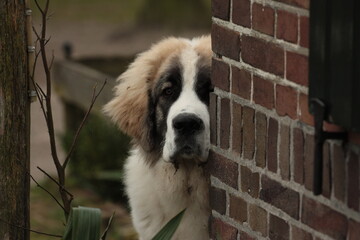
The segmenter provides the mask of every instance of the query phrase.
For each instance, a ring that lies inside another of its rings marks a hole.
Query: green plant
[[[106,198],[117,200],[124,198],[122,181],[121,180],[123,165],[128,155],[129,145],[130,139],[113,125],[104,119],[92,113],[89,118],[87,123],[83,128],[78,139],[78,144],[73,153],[69,167],[70,167],[70,176],[83,185],[91,187],[101,195]],[[71,146],[71,140],[74,134],[71,129],[66,132],[62,139],[63,145],[66,150]],[[72,112],[66,113],[72,115]]]
[[[73,207],[68,219],[63,238],[65,240],[85,239],[88,240],[99,240],[100,238],[101,215],[101,211],[96,208],[81,207],[74,208]]]
[[[95,208],[91,208],[79,206],[80,207],[73,208],[69,216],[63,237],[63,240],[80,240],[84,239],[89,240],[105,240],[114,215],[114,213],[110,219],[108,225],[101,237],[100,236],[101,217],[101,213],[100,209]],[[176,231],[181,221],[186,210],[184,209],[169,221],[151,240],[170,240]]]
[[[179,225],[186,210],[187,209],[184,209],[174,217],[151,239],[154,240],[170,240],[177,229]]]

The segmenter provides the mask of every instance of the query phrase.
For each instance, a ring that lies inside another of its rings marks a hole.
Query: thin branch
[[[31,180],[32,179],[34,181],[37,186],[38,187],[44,191],[51,196],[60,207],[65,211],[64,207],[63,206],[52,193],[45,188],[40,185],[30,173]]]
[[[38,9],[41,13],[43,16],[44,12],[39,4],[37,0],[35,0],[35,3]]]
[[[1,221],[10,226],[26,230],[37,234],[49,236],[51,237],[62,238],[62,236],[61,235],[51,234],[47,233],[34,230],[20,226],[13,224],[8,222],[3,219],[0,218],[0,222]]]
[[[94,86],[92,98],[90,105],[84,117],[83,118],[81,123],[77,130],[72,143],[69,151],[63,165],[62,165],[64,169],[65,169],[68,163],[76,145],[78,138],[83,127],[85,123],[88,118],[91,111],[98,97],[104,88],[107,82],[107,80],[105,80],[102,86],[98,92],[97,94],[96,91],[97,84]]]
[[[48,14],[49,6],[49,0],[46,0],[45,7],[43,8],[38,4],[38,0],[34,0],[41,13],[42,19],[41,31],[40,34],[34,29],[36,35],[39,42],[41,58],[44,72],[45,72],[46,88],[45,94],[42,94],[45,96],[46,118],[46,122],[49,136],[51,153],[53,161],[55,165],[58,177],[59,188],[59,192],[61,197],[64,209],[65,218],[67,219],[69,215],[71,208],[71,204],[72,198],[66,193],[64,189],[65,183],[65,170],[62,165],[59,159],[57,151],[56,140],[55,136],[54,123],[52,111],[51,98],[51,85],[52,83],[51,78],[51,74],[47,57],[46,49],[46,45],[50,39],[46,39],[47,27]],[[37,92],[39,97],[39,92]]]
[[[46,98],[46,94],[45,93],[42,89],[40,85],[37,83],[36,82],[36,87],[37,87],[44,98]]]
[[[36,51],[34,62],[32,71],[31,76],[31,78],[34,78],[35,74],[36,67],[39,55],[40,55],[40,51],[38,51],[37,53]]]
[[[51,39],[51,35],[49,38],[45,40],[45,46],[48,44]]]
[[[44,72],[45,70],[46,86],[46,99],[45,97],[46,105],[47,121],[46,121],[48,129],[50,141],[51,154],[59,176],[59,182],[64,185],[64,172],[61,165],[60,161],[58,157],[56,143],[53,119],[51,101],[51,75],[47,59],[47,56],[45,47],[47,43],[46,37],[47,23],[47,15],[49,7],[49,0],[46,0],[45,8],[41,10],[42,16],[42,23],[41,36],[37,35],[39,40],[40,49]]]
[[[35,27],[34,26],[32,27],[34,34],[35,32],[36,38],[37,36],[36,42],[38,42],[41,38],[37,31]]]
[[[62,186],[61,186],[59,182],[50,175],[44,170],[39,167],[36,168],[38,169],[43,173],[51,180],[56,184],[64,191],[73,199],[73,194],[72,194]]]
[[[31,77],[32,82],[35,87],[35,91],[40,104],[40,106],[41,108],[46,121],[47,121],[47,115],[44,105],[42,97],[40,96],[39,89],[40,89],[42,93],[42,89],[39,86],[35,81],[33,77]]]
[[[52,52],[52,60],[51,58],[49,69],[51,70],[52,69],[55,57],[54,54],[54,49]]]

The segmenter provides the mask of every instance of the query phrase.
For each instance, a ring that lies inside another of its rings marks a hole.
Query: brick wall
[[[212,0],[213,17],[212,36],[212,45],[214,53],[212,78],[216,89],[211,96],[211,138],[212,146],[210,154],[209,169],[211,176],[210,200],[212,211],[210,222],[212,239],[315,239],[360,239],[359,186],[359,137],[353,134],[349,143],[344,147],[338,141],[327,141],[324,147],[323,195],[314,196],[312,192],[314,141],[313,119],[307,108],[309,5],[309,0]],[[337,129],[334,125],[326,124],[327,129]]]

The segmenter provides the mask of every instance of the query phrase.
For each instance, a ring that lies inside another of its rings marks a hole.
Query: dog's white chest
[[[203,172],[202,168],[195,165],[187,168],[181,166],[176,172],[172,164],[160,160],[155,166],[151,167],[144,163],[144,159],[140,151],[135,150],[128,159],[125,168],[126,177],[125,181],[131,207],[134,226],[143,240],[150,239],[173,217],[186,207],[187,209],[174,239],[208,239],[208,229],[207,224],[210,211],[208,204],[208,182]]]

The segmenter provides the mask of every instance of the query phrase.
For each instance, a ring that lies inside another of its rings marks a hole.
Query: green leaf
[[[186,209],[184,209],[174,217],[151,239],[154,240],[170,240],[177,229],[185,212]]]
[[[65,231],[63,239],[66,240],[79,240],[83,239],[90,240],[99,240],[100,236],[101,218],[101,213],[100,209],[94,208],[82,207],[80,206],[76,208],[73,208],[69,216],[67,224],[65,228]]]

